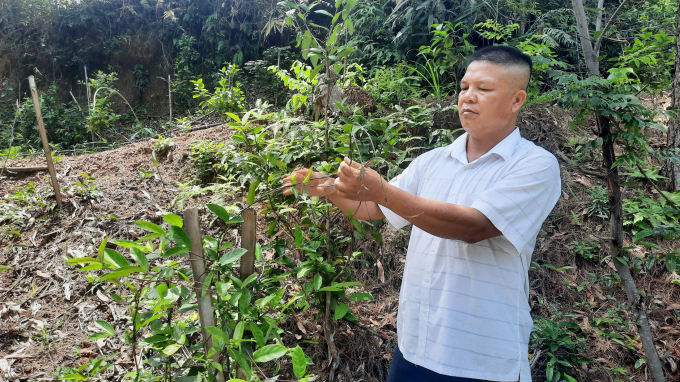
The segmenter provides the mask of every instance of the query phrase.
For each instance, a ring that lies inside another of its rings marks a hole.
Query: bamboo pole
[[[255,252],[256,242],[256,212],[252,209],[245,209],[241,215],[244,221],[241,227],[241,247],[247,250],[246,254],[243,255],[240,260],[240,277],[242,281],[254,273]],[[248,376],[245,370],[238,364],[236,370],[238,379],[248,380]]]
[[[198,307],[201,327],[203,338],[203,345],[206,357],[213,346],[212,338],[205,328],[208,326],[215,326],[215,318],[213,314],[212,299],[212,294],[209,288],[203,297],[202,295],[203,287],[206,274],[206,266],[203,252],[202,237],[200,230],[198,212],[196,208],[186,209],[183,215],[184,219],[184,227],[191,241],[190,259],[194,280],[194,288],[197,294]],[[215,369],[216,378],[218,382],[224,382],[225,380],[223,372]],[[216,353],[211,357],[214,362],[220,362],[220,354]]]
[[[29,76],[29,83],[34,103],[34,106],[40,134],[49,172],[54,190],[58,208],[61,209],[62,205],[62,200],[59,185],[56,174],[47,137],[44,123],[41,111],[41,107],[37,89],[34,76]]]

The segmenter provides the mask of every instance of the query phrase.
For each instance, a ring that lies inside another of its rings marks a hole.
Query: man
[[[361,165],[346,158],[340,166],[337,179],[325,179],[306,185],[309,194],[326,196],[343,211],[358,211],[355,218],[374,220],[384,218],[396,229],[413,224],[401,289],[397,328],[398,342],[387,382],[438,381],[531,381],[528,353],[528,342],[533,325],[529,304],[528,270],[537,235],[543,222],[558,200],[561,189],[558,163],[552,154],[522,138],[515,125],[518,114],[526,99],[526,91],[531,74],[531,58],[512,47],[494,46],[479,50],[470,56],[458,99],[459,114],[465,133],[449,146],[433,150],[416,158],[403,173],[388,183],[376,171],[366,168],[362,177]],[[302,179],[308,171],[300,170],[296,178]]]

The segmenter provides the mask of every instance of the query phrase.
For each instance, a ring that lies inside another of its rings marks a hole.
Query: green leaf
[[[233,339],[235,340],[239,340],[243,338],[243,334],[245,329],[245,322],[243,321],[239,321],[241,322],[238,322],[234,329]]]
[[[318,13],[326,15],[330,17],[333,17],[333,15],[329,12],[325,10],[316,10],[315,13]]]
[[[295,232],[295,243],[297,248],[298,248],[302,247],[303,243],[303,237],[301,229],[299,225],[296,225]]]
[[[351,9],[356,5],[356,0],[347,0],[347,6],[350,10]]]
[[[170,356],[179,350],[182,346],[183,345],[175,344],[171,344],[164,348],[162,352],[166,355],[169,356]]]
[[[98,258],[99,263],[104,263],[104,257],[105,253],[106,245],[108,241],[108,236],[106,236],[100,245],[98,249]]]
[[[348,297],[348,300],[351,301],[356,301],[373,300],[372,296],[370,294],[366,293],[358,292],[359,293],[355,293]]]
[[[350,35],[353,35],[354,31],[354,27],[353,23],[351,19],[347,19],[345,22],[346,26],[347,26],[348,32]]]
[[[167,235],[178,244],[187,248],[191,248],[191,241],[188,235],[182,228],[175,226],[171,226]]]
[[[243,289],[241,295],[239,299],[239,310],[242,315],[246,314],[247,311],[249,307],[251,298],[251,294],[249,290],[247,289]]]
[[[266,340],[262,332],[256,324],[252,322],[249,323],[249,328],[255,339],[258,347],[262,347],[266,344]]]
[[[123,267],[131,265],[124,256],[118,252],[114,250],[109,248],[104,248],[104,261],[115,267]]]
[[[363,284],[359,282],[345,282],[341,283],[336,283],[331,286],[341,288],[347,287],[356,286],[362,286]]]
[[[183,227],[183,221],[181,217],[175,214],[171,213],[168,213],[163,215],[163,220],[172,225],[181,228]]]
[[[219,261],[220,265],[226,265],[234,262],[240,258],[247,253],[247,250],[243,248],[238,248],[230,251],[221,257]]]
[[[337,57],[338,59],[342,58],[354,52],[356,50],[350,47],[344,47],[338,52]]]
[[[229,338],[227,334],[219,328],[212,326],[206,326],[205,328],[213,337],[214,338],[220,341],[225,344],[229,344]]]
[[[285,19],[285,21],[286,25],[290,27],[291,25],[292,27],[292,18],[289,16],[288,15]]]
[[[239,216],[231,216],[228,211],[224,208],[218,205],[214,204],[207,204],[207,207],[214,213],[226,224],[230,224],[239,223],[243,222],[243,218]]]
[[[125,277],[133,273],[144,273],[147,271],[141,267],[133,266],[126,266],[117,269],[109,273],[105,274],[101,276],[96,280],[97,282],[102,281],[108,280],[116,278]]]
[[[294,373],[297,378],[303,378],[306,372],[306,359],[303,351],[298,344],[290,353],[293,365],[293,369]]]
[[[304,179],[302,183],[305,184],[309,183],[313,174],[313,166],[310,166],[310,167],[307,174]]]
[[[262,248],[260,244],[261,243],[256,243],[255,254],[256,261],[257,260],[262,260]]]
[[[253,359],[255,362],[262,363],[277,359],[283,356],[288,352],[288,348],[282,345],[275,344],[271,344],[260,348],[253,353]]]
[[[108,323],[108,322],[101,320],[96,320],[95,323],[100,327],[103,329],[112,336],[116,335],[115,334],[115,331],[111,324]]]
[[[0,266],[0,273],[1,273],[7,270],[14,269],[10,266]],[[70,259],[73,260],[75,259]]]
[[[320,274],[316,274],[314,277],[312,284],[313,288],[315,291],[320,289],[322,285],[322,277]]]
[[[334,318],[336,321],[343,318],[349,311],[349,307],[345,304],[341,302],[339,302],[335,309]]]
[[[342,289],[341,288],[333,287],[324,287],[317,290],[320,292],[327,292],[342,291]]]
[[[153,223],[144,221],[138,221],[134,223],[141,228],[145,230],[150,232],[155,233],[163,237],[165,236],[165,231],[159,226]]]
[[[233,349],[229,349],[228,352],[229,355],[238,362],[239,365],[246,371],[247,375],[251,375],[251,366],[249,361],[244,357],[242,353],[238,351]]]
[[[98,332],[88,337],[86,341],[90,342],[98,339],[105,338],[113,336],[112,335],[106,332]]]
[[[212,280],[213,276],[214,278],[215,271],[211,271],[206,277],[203,282],[201,297],[204,297],[210,287]]]
[[[256,190],[260,183],[260,179],[254,181],[250,184],[247,198],[247,202],[248,206],[253,204],[255,200]]]
[[[163,257],[168,257],[179,254],[188,253],[191,251],[188,247],[182,245],[178,245],[167,250],[163,253]]]
[[[76,373],[69,373],[71,374],[67,374],[58,378],[60,380],[86,380],[88,379],[84,376],[80,374]]]

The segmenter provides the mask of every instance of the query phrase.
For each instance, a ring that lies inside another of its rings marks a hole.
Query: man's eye
[[[460,89],[462,90],[460,91],[465,91],[469,88],[465,87]]]
[[[483,88],[478,89],[481,91],[486,91],[489,89]]]

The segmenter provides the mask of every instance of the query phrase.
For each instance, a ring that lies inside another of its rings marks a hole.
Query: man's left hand
[[[341,163],[337,173],[338,177],[335,181],[335,187],[338,196],[348,199],[358,201],[372,201],[377,203],[383,191],[382,177],[375,171],[355,161],[351,161],[348,157]]]

